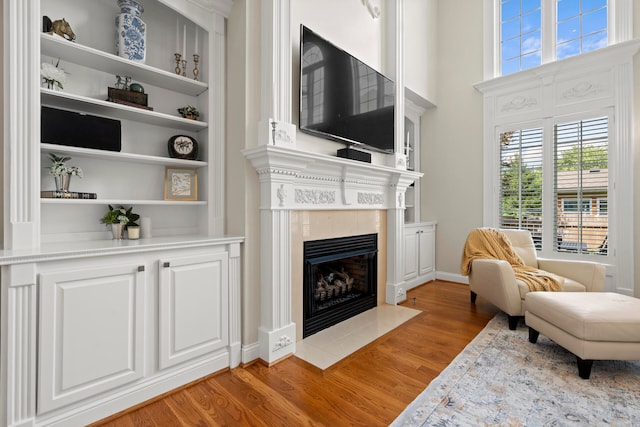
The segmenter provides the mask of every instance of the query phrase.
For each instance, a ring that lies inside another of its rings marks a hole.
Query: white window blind
[[[543,133],[542,128],[532,128],[504,132],[500,136],[500,228],[511,228],[526,229],[531,232],[538,249],[542,247],[542,173]]]
[[[555,125],[554,145],[555,149],[554,160],[554,186],[555,218],[554,225],[557,251],[607,255],[608,249],[607,245],[608,233],[608,212],[607,208],[608,188],[608,117],[603,117],[560,124]]]

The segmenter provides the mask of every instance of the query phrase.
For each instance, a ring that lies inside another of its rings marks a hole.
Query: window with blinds
[[[511,228],[526,229],[531,232],[537,249],[542,249],[542,188],[543,134],[542,128],[533,128],[505,132],[500,135],[500,228]]]
[[[608,251],[607,243],[608,233],[608,117],[602,117],[589,120],[577,121],[555,125],[554,135],[554,196],[555,216],[554,225],[557,251],[606,255]]]

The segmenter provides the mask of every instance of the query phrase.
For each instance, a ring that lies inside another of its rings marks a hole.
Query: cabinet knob
[[[137,269],[138,271],[139,272],[144,272],[145,270],[145,269],[144,265],[140,265],[140,267],[139,265]]]
[[[163,267],[167,268],[170,267],[170,262],[164,262],[163,265]]]

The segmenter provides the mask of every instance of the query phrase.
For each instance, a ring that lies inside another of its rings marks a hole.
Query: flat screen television
[[[362,146],[366,148],[389,153],[394,151],[394,98],[395,86],[394,82],[345,51],[335,46],[306,27],[301,24],[300,63],[300,91],[299,128],[303,132],[345,143],[348,146]]]

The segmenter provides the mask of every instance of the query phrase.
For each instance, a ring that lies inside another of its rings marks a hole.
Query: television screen
[[[346,52],[338,48],[306,27],[301,25],[300,106],[299,128],[304,132],[343,142],[347,145],[361,145],[385,152],[394,152],[394,82]]]

